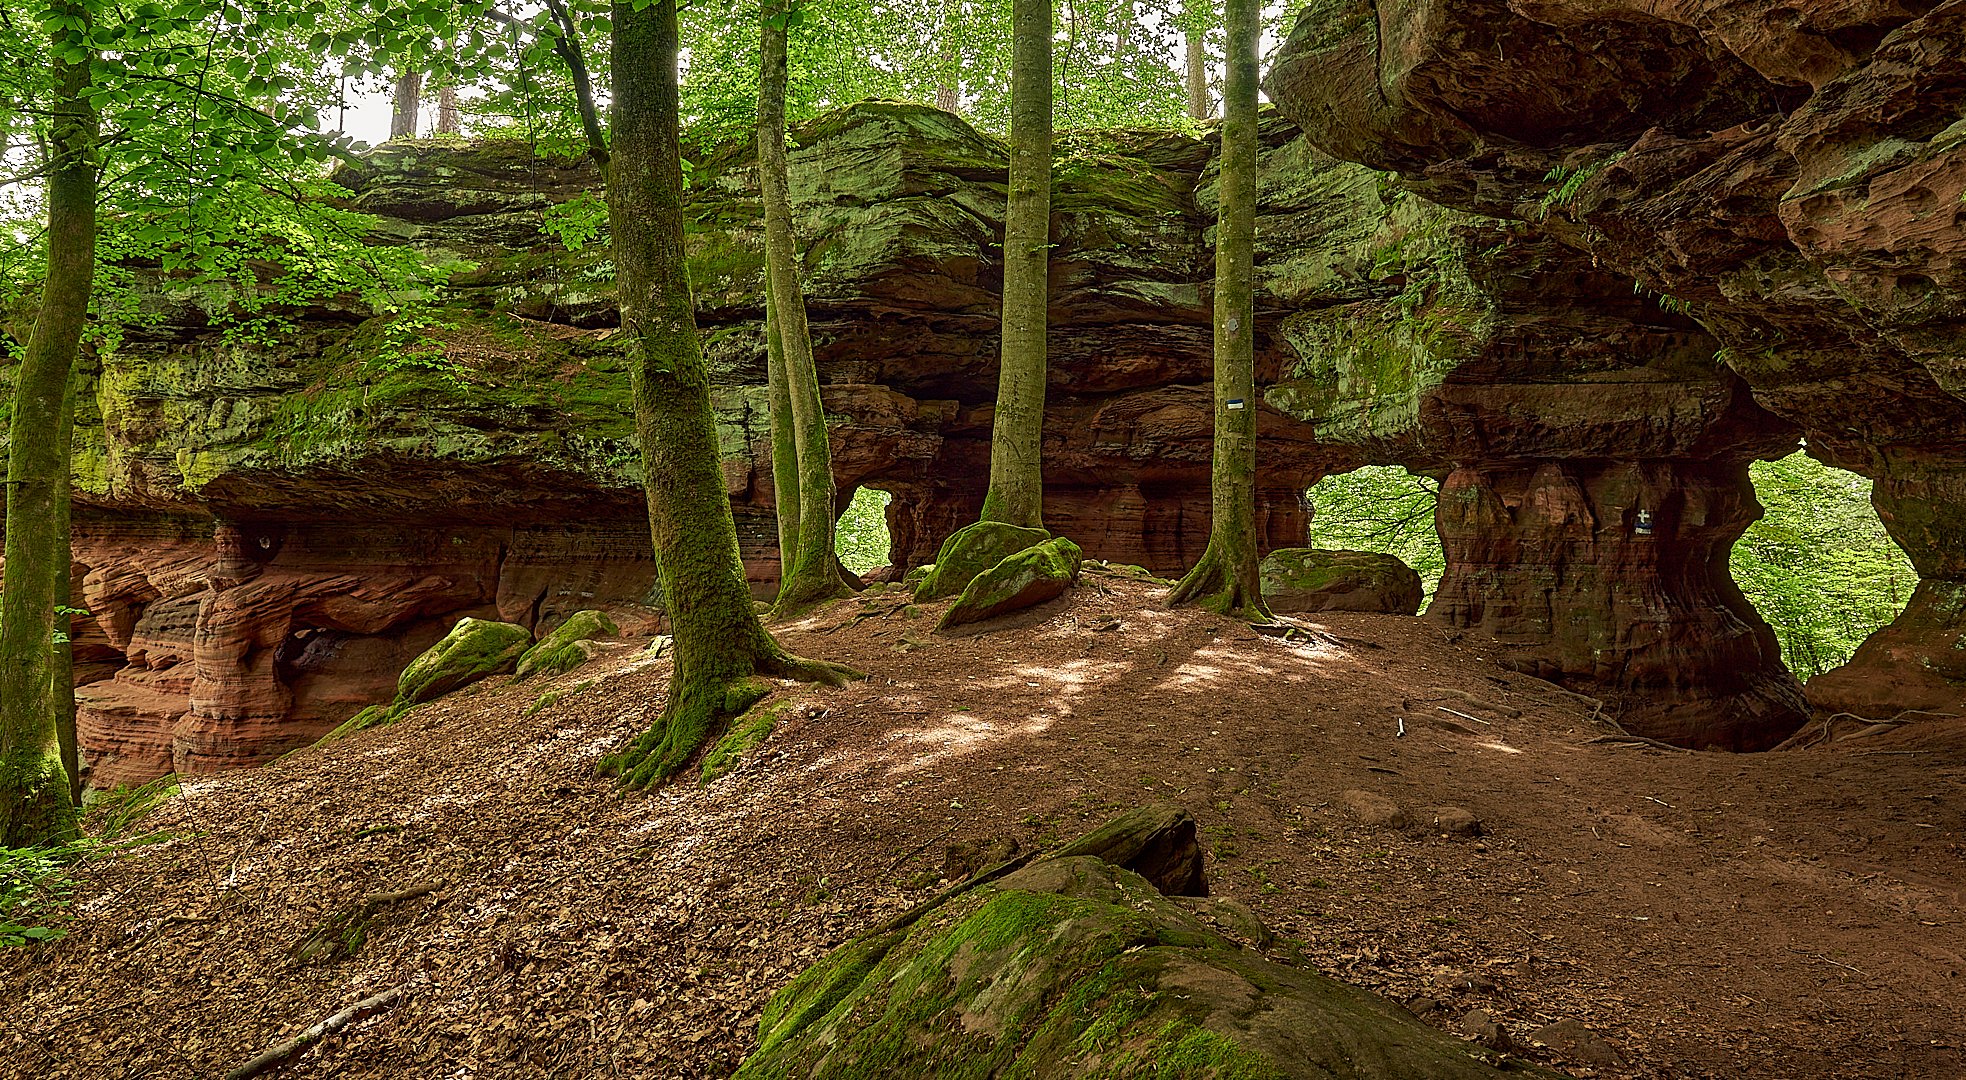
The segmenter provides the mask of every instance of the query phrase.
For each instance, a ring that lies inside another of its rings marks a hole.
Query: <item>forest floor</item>
[[[832,946],[928,894],[920,882],[955,841],[1010,838],[1028,847],[1076,835],[1125,807],[1171,799],[1201,820],[1214,892],[1252,904],[1280,937],[1271,951],[1390,995],[1446,1028],[1480,1008],[1518,1037],[1547,1022],[1573,1018],[1616,1046],[1624,1062],[1594,1069],[1531,1047],[1524,1054],[1584,1076],[1647,1078],[1945,1078],[1966,1077],[1966,725],[1940,722],[1831,747],[1751,756],[1679,752],[1613,742],[1580,699],[1500,666],[1501,646],[1406,617],[1316,615],[1314,641],[1279,641],[1210,615],[1159,610],[1153,585],[1093,576],[1086,587],[993,633],[935,639],[892,592],[840,604],[782,632],[796,652],[856,664],[873,677],[843,689],[787,688],[799,701],[757,755],[723,780],[625,796],[594,773],[595,759],[647,725],[660,710],[668,665],[629,642],[557,681],[492,682],[421,708],[403,722],[255,770],[192,780],[143,824],[173,836],[87,868],[69,937],[36,950],[0,949],[0,1075],[25,1078],[210,1078],[348,1004],[391,987],[406,992],[396,1007],[308,1050],[281,1077],[722,1077],[748,1053],[764,998]],[[378,907],[355,956],[296,963],[291,952],[332,910],[426,883],[435,891]],[[1349,790],[1394,799],[1421,824],[1406,831],[1359,822]],[[1486,835],[1452,839],[1427,826],[1440,804],[1472,811]],[[570,690],[553,706],[523,715],[546,689]]]

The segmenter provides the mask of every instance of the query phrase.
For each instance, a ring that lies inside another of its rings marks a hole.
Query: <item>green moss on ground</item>
[[[792,704],[791,698],[755,706],[732,722],[728,730],[705,756],[701,771],[701,782],[708,784],[733,770],[744,756],[773,733],[784,710]]]
[[[533,642],[530,631],[520,625],[468,618],[461,619],[443,639],[412,661],[399,676],[397,694],[391,703],[367,707],[320,739],[317,745],[329,743],[363,730],[395,723],[418,705],[491,676],[511,671]]]

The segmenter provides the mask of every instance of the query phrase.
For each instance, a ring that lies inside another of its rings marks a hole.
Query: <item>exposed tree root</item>
[[[1167,598],[1168,607],[1196,606],[1216,614],[1252,623],[1270,623],[1273,618],[1262,598],[1259,589],[1242,580],[1219,554],[1215,545],[1211,544],[1200,562],[1173,587]]]
[[[445,887],[444,881],[429,881],[391,892],[372,894],[353,904],[333,912],[311,932],[293,947],[289,954],[296,964],[304,964],[316,960],[330,961],[355,955],[366,941],[368,926],[374,915],[384,907],[433,893]]]
[[[679,775],[695,758],[722,735],[734,718],[741,716],[773,690],[769,676],[837,687],[866,676],[862,672],[840,665],[801,658],[779,651],[759,659],[750,675],[685,678],[680,671],[672,686],[669,703],[654,725],[637,737],[627,748],[603,758],[598,769],[604,774],[618,777],[623,787],[646,790]]]

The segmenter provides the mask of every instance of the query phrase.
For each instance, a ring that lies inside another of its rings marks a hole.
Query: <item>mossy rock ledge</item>
[[[594,656],[593,641],[620,636],[619,626],[605,612],[589,609],[577,612],[524,652],[517,662],[515,674],[520,681],[536,675],[558,675],[573,671]]]
[[[443,639],[412,661],[399,676],[397,694],[391,703],[367,707],[319,740],[325,744],[362,730],[395,722],[416,706],[491,676],[511,672],[533,644],[532,632],[519,625],[467,617],[460,620]]]
[[[989,620],[1050,601],[1065,593],[1077,580],[1083,561],[1080,546],[1061,536],[1018,551],[972,579],[954,605],[947,610],[935,629],[939,632]]]
[[[1261,561],[1259,571],[1263,598],[1272,612],[1281,614],[1335,611],[1416,615],[1425,594],[1420,576],[1397,557],[1381,553],[1305,548],[1286,548],[1273,551]]]
[[[1012,555],[1048,540],[1051,534],[1044,530],[986,521],[967,526],[950,535],[941,546],[936,560],[916,588],[915,597],[916,602],[927,602],[959,594],[980,574]]]
[[[1558,1076],[1427,1027],[1390,1000],[1315,973],[1270,961],[1213,931],[1195,909],[1211,901],[1170,899],[1139,874],[1068,846],[1066,852],[1019,868],[1012,862],[841,948],[773,995],[760,1022],[760,1048],[739,1068],[738,1080],[892,1077],[926,1078],[1148,1077],[1187,1080],[1464,1080]]]

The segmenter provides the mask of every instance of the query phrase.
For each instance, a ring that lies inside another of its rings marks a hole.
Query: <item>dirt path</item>
[[[180,835],[95,870],[77,898],[75,932],[52,948],[1,954],[0,1075],[11,1077],[211,1077],[341,1007],[391,986],[408,991],[402,1005],[300,1057],[281,1077],[718,1077],[743,1058],[764,996],[829,947],[924,894],[906,887],[958,840],[1009,837],[1027,845],[1070,836],[1119,808],[1172,798],[1203,821],[1216,891],[1253,904],[1281,937],[1275,949],[1408,1002],[1445,1027],[1480,1007],[1517,1036],[1556,1019],[1577,1019],[1618,1046],[1626,1063],[1596,1070],[1530,1050],[1583,1076],[1746,1078],[1966,1077],[1966,846],[1966,724],[1931,724],[1837,748],[1737,758],[1601,743],[1587,703],[1500,667],[1501,648],[1407,618],[1330,616],[1318,641],[1283,642],[1209,616],[1156,611],[1150,585],[1100,580],[1011,630],[943,642],[885,596],[837,607],[785,634],[798,651],[859,664],[875,678],[842,690],[795,689],[802,705],[755,759],[717,784],[622,798],[592,772],[594,760],[657,713],[667,668],[628,647],[559,681],[485,687],[424,707],[402,724],[251,772],[195,780],[147,824]],[[296,965],[288,951],[328,914],[366,896],[437,880],[439,891],[380,909],[355,957]],[[1339,798],[1350,789],[1387,797],[1424,824],[1441,805],[1471,810],[1487,834],[1467,839],[1360,824]],[[573,691],[531,717],[521,715],[547,688]]]

